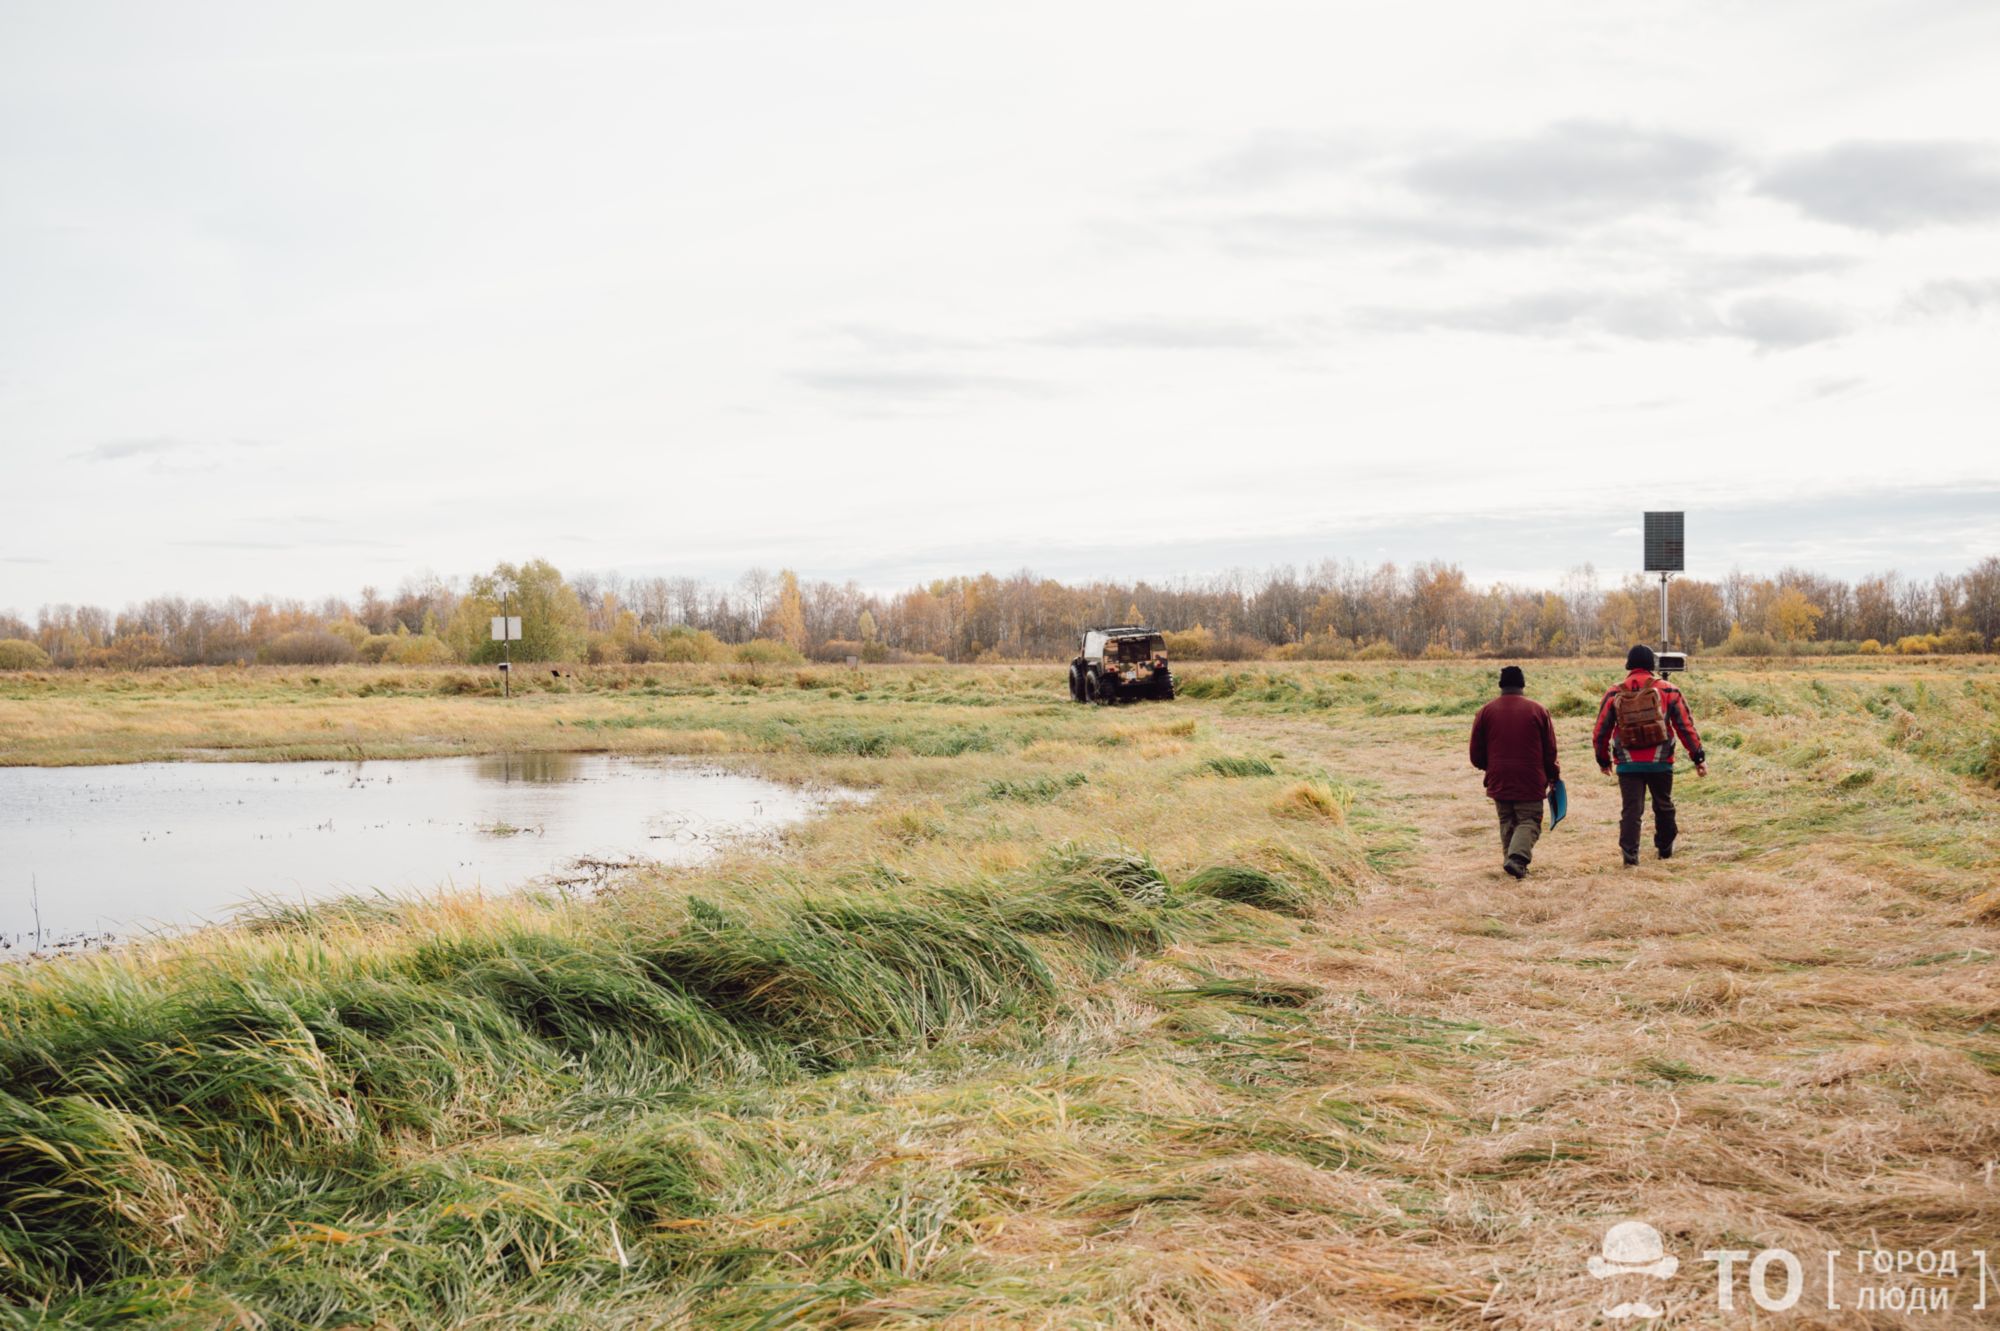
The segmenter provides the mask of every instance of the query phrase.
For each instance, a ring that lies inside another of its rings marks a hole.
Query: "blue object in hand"
[[[1549,828],[1552,832],[1567,814],[1567,795],[1565,783],[1558,779],[1551,787],[1549,799],[1552,814]]]

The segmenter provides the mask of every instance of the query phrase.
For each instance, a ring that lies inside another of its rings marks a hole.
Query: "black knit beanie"
[[[1643,644],[1632,646],[1628,654],[1625,665],[1627,670],[1637,670],[1642,669],[1650,672],[1656,669],[1657,661],[1653,649]]]
[[[1503,689],[1525,689],[1525,676],[1523,670],[1518,666],[1510,665],[1502,668],[1499,674],[1499,686]]]

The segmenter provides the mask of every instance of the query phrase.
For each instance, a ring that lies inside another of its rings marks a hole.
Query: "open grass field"
[[[0,676],[0,764],[215,758],[397,757],[521,748],[670,752],[875,792],[757,851],[627,881],[598,900],[336,904],[107,954],[0,969],[0,1327],[1468,1327],[1534,1328],[1599,1324],[1604,1291],[1584,1267],[1611,1222],[1649,1220],[1680,1258],[1667,1325],[1749,1325],[1740,1271],[1734,1313],[1719,1312],[1703,1250],[1785,1247],[1805,1256],[1805,1297],[1784,1326],[1991,1326],[1968,1267],[1949,1307],[1913,1320],[1826,1302],[1823,1252],[1871,1249],[2000,1250],[2000,664],[1968,660],[1733,665],[1684,684],[1712,757],[1709,781],[1682,774],[1683,843],[1673,862],[1618,866],[1615,785],[1594,771],[1586,732],[1616,663],[1529,663],[1530,692],[1556,712],[1573,806],[1522,884],[1502,876],[1493,819],[1463,745],[1494,664],[1187,667],[1180,702],[1097,710],[1067,703],[1060,667],[583,670],[503,703],[476,671],[360,669]]]

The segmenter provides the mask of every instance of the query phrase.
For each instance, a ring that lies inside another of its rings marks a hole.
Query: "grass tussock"
[[[1348,788],[1321,778],[1312,778],[1296,782],[1286,788],[1273,804],[1273,811],[1281,817],[1313,819],[1322,819],[1338,824],[1345,822],[1353,801],[1353,792]]]
[[[1311,902],[1308,894],[1279,876],[1248,865],[1219,865],[1206,868],[1189,877],[1183,885],[1187,891],[1225,901],[1235,902],[1282,914],[1299,915],[1307,913]]]
[[[1026,803],[1048,803],[1087,783],[1088,775],[1082,772],[1070,772],[1057,776],[1042,776],[1014,779],[998,779],[988,782],[985,789],[986,797],[993,800],[1008,800]]]
[[[1251,756],[1232,756],[1210,757],[1202,764],[1202,768],[1210,774],[1227,778],[1264,777],[1276,775],[1276,768],[1267,759]]]

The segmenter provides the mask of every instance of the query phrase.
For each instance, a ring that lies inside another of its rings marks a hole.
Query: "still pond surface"
[[[38,918],[42,944],[99,940],[223,919],[257,901],[295,902],[356,893],[418,894],[445,888],[499,890],[549,883],[586,883],[635,860],[682,865],[700,860],[725,839],[768,832],[822,809],[828,796],[684,762],[592,755],[540,753],[357,763],[158,763],[108,767],[0,768],[0,948],[34,948]]]

